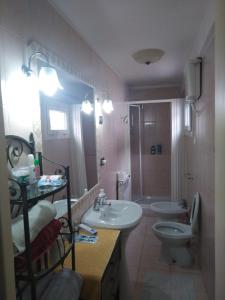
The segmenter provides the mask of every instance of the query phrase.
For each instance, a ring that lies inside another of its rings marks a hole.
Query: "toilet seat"
[[[181,239],[189,239],[193,237],[191,226],[189,225],[184,224],[175,222],[156,222],[152,227],[153,230],[158,237],[165,238],[174,239],[172,240]]]

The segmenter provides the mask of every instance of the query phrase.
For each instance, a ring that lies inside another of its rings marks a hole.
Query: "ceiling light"
[[[157,61],[159,61],[164,54],[164,51],[160,49],[154,49],[148,48],[150,49],[146,49],[140,50],[138,51],[133,54],[132,55],[133,58],[137,63],[149,65]]]
[[[110,113],[114,110],[112,102],[112,100],[106,99],[103,101],[102,107],[104,111],[104,112],[109,114]]]

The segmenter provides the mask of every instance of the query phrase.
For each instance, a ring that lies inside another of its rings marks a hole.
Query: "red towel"
[[[41,257],[44,252],[46,252],[47,249],[51,247],[53,243],[56,239],[59,233],[61,228],[61,224],[59,220],[53,219],[47,226],[43,228],[37,236],[35,240],[31,243],[31,247],[32,261],[34,262]],[[15,265],[15,270],[21,272],[26,270],[27,263],[26,260],[26,254],[25,252],[15,257],[14,261]]]

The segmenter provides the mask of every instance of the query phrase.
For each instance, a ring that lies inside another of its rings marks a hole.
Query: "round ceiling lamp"
[[[159,61],[164,54],[165,53],[163,50],[159,49],[148,48],[150,49],[146,49],[140,50],[138,51],[133,54],[132,55],[133,58],[137,63],[142,64],[149,65],[155,62]]]

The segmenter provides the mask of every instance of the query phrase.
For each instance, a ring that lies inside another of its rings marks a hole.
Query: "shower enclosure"
[[[168,101],[169,102],[156,103],[130,104],[130,138],[131,160],[132,195],[132,200],[144,204],[148,204],[160,200],[167,200],[171,199],[172,187],[171,183],[172,165],[171,155],[172,143],[172,139],[174,135],[172,131],[173,126],[171,117],[173,111],[172,107],[173,103]]]

